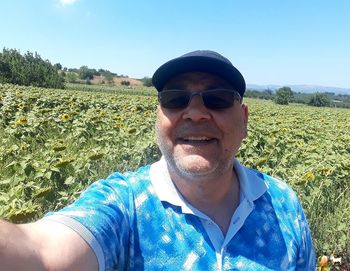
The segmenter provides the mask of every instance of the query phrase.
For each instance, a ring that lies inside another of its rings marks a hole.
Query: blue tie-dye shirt
[[[49,213],[44,219],[54,220],[64,224],[78,232],[89,244],[97,256],[100,271],[107,270],[250,270],[315,270],[316,263],[309,228],[302,208],[296,195],[285,183],[253,170],[244,167],[235,159],[234,166],[240,182],[240,203],[232,218],[227,234],[223,235],[219,228],[211,219],[189,204],[176,189],[169,176],[164,158],[156,163],[125,174],[115,173],[106,179],[95,182],[71,205],[55,213]]]

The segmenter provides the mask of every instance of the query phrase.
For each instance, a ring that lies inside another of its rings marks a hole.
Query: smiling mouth
[[[188,137],[182,138],[179,140],[184,143],[191,144],[201,144],[210,143],[214,141],[216,139],[203,136],[192,136]]]

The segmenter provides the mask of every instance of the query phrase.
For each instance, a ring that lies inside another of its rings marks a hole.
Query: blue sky
[[[196,49],[210,49],[215,50],[229,58],[242,73],[249,84],[306,84],[350,88],[350,1],[346,0],[185,0],[51,0],[0,0],[0,47],[15,48],[24,53],[28,51],[39,53],[43,58],[70,68],[86,65],[92,68],[102,68],[132,77],[139,78],[150,76],[159,65],[172,58]]]

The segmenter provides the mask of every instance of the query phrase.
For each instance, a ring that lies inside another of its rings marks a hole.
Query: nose
[[[209,110],[206,108],[200,95],[194,95],[188,105],[184,110],[183,117],[185,119],[189,119],[193,121],[200,121],[210,119],[211,117]]]

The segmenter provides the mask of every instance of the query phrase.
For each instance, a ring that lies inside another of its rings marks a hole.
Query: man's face
[[[243,139],[247,136],[248,108],[237,100],[232,107],[224,109],[210,109],[206,108],[200,96],[193,96],[189,105],[183,109],[168,109],[158,105],[156,128],[156,133],[159,147],[167,162],[170,171],[185,179],[193,179],[207,177],[218,177],[228,171],[232,170],[233,157],[237,152]],[[207,90],[220,88],[231,89],[230,85],[223,79],[215,75],[199,72],[193,72],[179,75],[168,81],[163,91],[171,89],[179,89],[194,92],[201,92]]]

